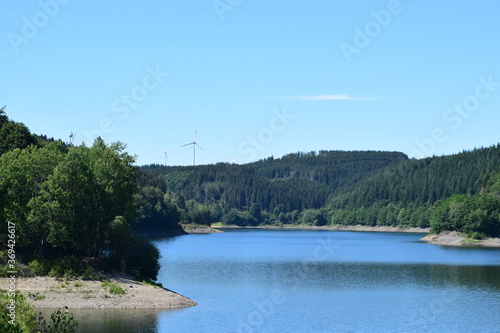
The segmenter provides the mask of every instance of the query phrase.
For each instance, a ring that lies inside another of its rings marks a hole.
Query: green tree
[[[173,199],[169,195],[165,194],[157,187],[146,186],[141,188],[139,193],[136,194],[135,199],[136,205],[138,208],[137,220],[132,225],[134,232],[139,234],[150,233],[159,233],[180,232],[182,231],[179,225],[181,218],[181,214]]]
[[[23,149],[31,145],[36,145],[37,141],[35,137],[31,134],[28,128],[23,124],[10,121],[6,121],[0,129],[0,155],[17,148]],[[5,120],[0,119],[0,123]]]
[[[36,222],[29,218],[30,213],[29,206],[31,201],[38,200],[41,194],[43,184],[54,171],[55,167],[63,160],[67,150],[65,146],[60,142],[55,142],[41,148],[32,146],[24,150],[16,149],[0,156],[0,220],[3,228],[6,226],[6,221],[15,223],[18,236],[18,241],[20,246],[24,246],[33,247],[41,249],[46,238],[48,231],[43,222]]]
[[[29,202],[27,206],[29,213],[27,220],[31,225],[43,225],[47,232],[45,240],[54,247],[59,247],[68,251],[75,251],[92,257],[101,255],[109,242],[105,237],[112,221],[118,216],[122,216],[128,220],[134,218],[135,211],[133,196],[136,190],[136,182],[137,170],[132,166],[133,158],[122,152],[124,145],[116,144],[107,147],[101,139],[97,139],[92,147],[71,147],[60,163],[55,167],[53,172],[40,187],[40,194]]]

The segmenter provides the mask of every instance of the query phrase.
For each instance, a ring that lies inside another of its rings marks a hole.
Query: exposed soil
[[[426,241],[431,244],[435,244],[447,246],[462,246],[491,247],[500,248],[500,238],[487,238],[479,240],[470,239],[459,233],[454,231],[447,231],[441,233],[437,235],[433,234],[430,234],[420,240]]]
[[[195,306],[197,303],[172,291],[135,281],[132,277],[123,275],[113,275],[108,281],[124,289],[126,294],[120,295],[111,293],[109,286],[102,286],[103,281],[65,280],[47,277],[18,278],[16,282],[16,289],[27,297],[28,301],[37,308],[57,308],[61,307],[76,308],[104,308],[157,309],[174,309]],[[0,287],[7,290],[6,279],[2,279]]]

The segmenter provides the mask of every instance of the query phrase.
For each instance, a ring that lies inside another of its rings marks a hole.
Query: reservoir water
[[[500,249],[443,247],[418,241],[423,234],[343,232],[308,230],[268,230],[236,229],[217,234],[180,236],[154,240],[163,255],[158,281],[168,288],[199,302],[197,307],[171,311],[139,310],[78,310],[72,312],[80,319],[81,332],[326,332],[500,332]]]

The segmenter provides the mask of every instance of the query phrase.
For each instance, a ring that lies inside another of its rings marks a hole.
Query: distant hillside
[[[140,166],[139,188],[134,185],[133,207],[136,214],[131,214],[129,224],[135,234],[163,235],[184,233],[179,223],[209,225],[214,222],[245,226],[268,225],[322,225],[329,224],[413,227],[431,227],[435,230],[456,230],[480,237],[484,235],[500,235],[500,144],[452,155],[410,160],[405,154],[398,152],[368,151],[329,151],[293,153],[280,158],[269,158],[245,165],[222,163],[192,167],[170,167],[158,165]],[[2,166],[7,170],[11,165],[24,162],[15,158],[16,154],[29,154],[51,146],[68,151],[86,150],[85,146],[75,147],[42,135],[33,135],[26,126],[8,119],[3,106],[0,110],[0,157],[10,161]],[[12,191],[6,182],[0,189],[0,197],[9,193],[15,196],[22,192]],[[114,144],[109,149],[122,149],[122,144]],[[1,197],[6,210],[13,209]],[[99,138],[95,144],[103,144]],[[25,184],[24,180],[14,184]]]
[[[247,225],[272,224],[276,225],[291,224],[323,225],[327,224],[362,225],[387,225],[405,227],[430,227],[435,202],[457,195],[478,195],[483,190],[488,179],[500,169],[500,145],[489,147],[447,156],[433,157],[420,160],[411,159],[399,152],[359,151],[346,152],[338,151],[327,151],[290,154],[278,159],[270,158],[244,165],[226,164],[207,165],[194,167],[170,167],[151,165],[142,167],[141,185],[161,188],[180,207],[186,207],[186,212],[199,211],[196,215],[184,213],[182,218],[192,222],[202,220],[206,223],[222,221],[228,224]]]
[[[369,151],[363,152],[322,151],[318,152],[290,154],[278,159],[270,158],[246,165],[240,165],[223,163],[191,167],[167,167],[156,165],[143,166],[140,170],[153,176],[165,176],[168,189],[174,193],[181,194],[187,199],[193,199],[202,204],[219,204],[226,211],[232,208],[247,210],[253,205],[259,205],[262,210],[271,211],[277,209],[283,212],[299,211],[312,208],[321,208],[333,194],[345,192],[378,173],[407,161],[408,157],[402,153]]]
[[[488,175],[500,169],[500,144],[489,148],[478,149],[448,156],[435,157],[418,160],[412,160],[402,163],[391,169],[386,170],[360,185],[352,191],[333,198],[327,206],[333,223],[350,224],[420,226],[429,226],[430,213],[429,209],[436,201],[446,199],[455,194],[473,195],[479,193],[483,187]]]

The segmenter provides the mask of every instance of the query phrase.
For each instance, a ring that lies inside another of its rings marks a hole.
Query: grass
[[[104,288],[108,287],[111,294],[122,295],[124,295],[126,292],[123,288],[114,283],[113,283],[108,280],[105,281],[100,285]],[[105,298],[107,298],[106,296]]]
[[[462,239],[461,243],[472,243],[477,244],[481,242],[478,240],[467,238],[463,240]]]

